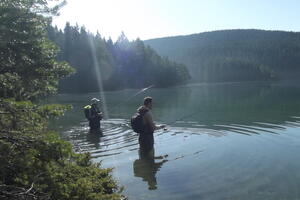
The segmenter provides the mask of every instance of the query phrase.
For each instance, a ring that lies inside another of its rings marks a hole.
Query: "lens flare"
[[[91,50],[93,61],[93,65],[95,72],[96,77],[97,79],[98,87],[100,95],[100,97],[102,101],[102,107],[104,115],[104,118],[107,119],[109,118],[109,115],[107,111],[107,107],[106,100],[103,88],[103,83],[102,81],[103,79],[100,67],[99,62],[97,58],[97,51],[95,47],[94,40],[93,42],[92,37],[89,37],[89,43]]]

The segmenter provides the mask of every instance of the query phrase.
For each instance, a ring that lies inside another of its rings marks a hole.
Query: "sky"
[[[172,36],[194,34],[209,31],[231,29],[258,29],[271,30],[300,31],[300,0],[67,0],[67,5],[62,8],[60,12],[60,16],[53,19],[53,24],[63,29],[67,21],[74,25],[84,26],[88,30],[95,33],[98,31],[103,37],[107,38],[111,37],[115,41],[121,33],[123,31],[130,41],[139,38],[143,40]]]

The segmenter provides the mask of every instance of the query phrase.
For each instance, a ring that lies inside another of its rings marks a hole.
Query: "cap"
[[[92,104],[94,104],[100,102],[100,100],[96,98],[92,98],[91,100]]]

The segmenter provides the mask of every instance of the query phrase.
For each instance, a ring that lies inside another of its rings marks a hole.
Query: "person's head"
[[[100,100],[96,98],[92,98],[91,101],[91,105],[92,105],[96,106],[100,101]]]
[[[152,109],[152,97],[145,97],[144,100],[144,106],[145,106],[150,109]]]

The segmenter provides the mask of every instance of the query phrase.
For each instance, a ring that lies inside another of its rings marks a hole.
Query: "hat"
[[[92,98],[91,100],[92,104],[96,104],[96,103],[100,102],[100,100],[96,98]]]

